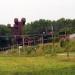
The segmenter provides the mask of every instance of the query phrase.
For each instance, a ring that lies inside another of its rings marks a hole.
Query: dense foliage
[[[71,19],[60,18],[62,19],[56,20],[58,21],[52,20],[54,21],[41,19],[40,20],[29,23],[26,24],[25,29],[25,34],[42,34],[43,32],[47,33],[51,31],[52,31],[52,27],[53,25],[53,29],[55,33],[62,32],[60,31],[65,31],[69,33],[74,33],[75,31],[75,19],[71,20]]]
[[[67,31],[69,33],[75,33],[75,19],[69,19],[61,18],[61,19],[54,21],[56,20],[50,21],[52,20],[47,20],[43,19],[37,20],[33,22],[29,23],[26,24],[24,30],[24,34],[32,34],[30,35],[35,34],[42,34],[43,32],[47,33],[51,31],[52,31],[52,27],[53,25],[53,29],[55,33],[57,33],[63,31]],[[0,25],[0,35],[11,35],[11,29],[9,24],[7,25]]]
[[[11,35],[11,29],[8,24],[7,26],[5,25],[0,25],[0,35]]]

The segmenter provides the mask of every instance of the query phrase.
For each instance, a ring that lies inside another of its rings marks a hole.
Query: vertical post
[[[20,55],[20,48],[21,50],[20,46],[18,47],[19,51],[19,57]]]
[[[24,34],[22,38],[23,44],[23,51],[24,49]]]
[[[44,49],[44,41],[43,34],[41,34],[41,43],[42,43],[40,48],[41,48],[40,54],[43,54],[44,52],[43,53]]]
[[[11,53],[14,49],[14,38],[16,37],[15,35],[12,39],[12,44]]]
[[[43,45],[44,41],[43,34],[42,35],[42,51],[44,47],[44,43]]]
[[[36,44],[35,41],[35,36],[33,40],[34,40],[34,46]]]
[[[44,41],[43,40],[43,33],[42,36],[42,46]]]
[[[67,46],[66,51],[67,49],[67,56],[69,59],[70,53],[70,44],[69,37],[69,33],[66,37],[66,42]]]
[[[67,57],[69,57],[69,39],[67,33],[67,27],[66,25],[65,32],[65,38],[66,48],[65,48],[67,51]],[[66,24],[66,23],[65,22],[65,24]]]
[[[51,25],[52,33],[52,55],[54,55],[54,32],[53,25]]]

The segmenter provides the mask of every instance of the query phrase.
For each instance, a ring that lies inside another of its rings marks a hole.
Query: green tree
[[[11,29],[5,25],[0,25],[0,35],[10,35],[11,33]]]
[[[50,27],[51,23],[51,21],[49,20],[40,19],[40,20],[29,23],[25,26],[25,33],[28,34],[42,34],[43,32],[47,33]]]

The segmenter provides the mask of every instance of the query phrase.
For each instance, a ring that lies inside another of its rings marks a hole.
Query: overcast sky
[[[63,17],[65,18],[69,18],[74,19],[75,17],[75,0],[0,0],[0,24],[9,24],[7,23],[13,24],[13,20],[15,17],[19,18],[20,21],[20,18],[25,17],[27,21],[27,23],[35,20],[41,19],[45,19],[56,20]]]

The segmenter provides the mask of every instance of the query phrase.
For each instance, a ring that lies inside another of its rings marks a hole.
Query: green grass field
[[[13,56],[9,57],[0,57],[0,75],[75,75],[75,57],[73,56],[72,56],[69,58],[68,58],[64,55],[60,55],[59,57],[59,55],[55,57],[52,57],[49,55],[45,56],[41,56],[35,57],[18,57],[20,56],[16,57]]]
[[[52,50],[52,45],[51,43],[42,45],[42,44],[36,46],[26,47],[25,46],[24,50],[22,49],[20,54],[19,55],[19,51],[18,49],[14,49],[6,51],[4,51],[0,52],[0,75],[75,75],[75,42],[70,42],[71,46],[70,44],[68,48],[64,48],[60,47],[60,44],[59,43],[55,43],[54,47],[53,48]],[[69,48],[70,57],[67,57],[68,50]],[[53,56],[50,55],[55,55]]]

